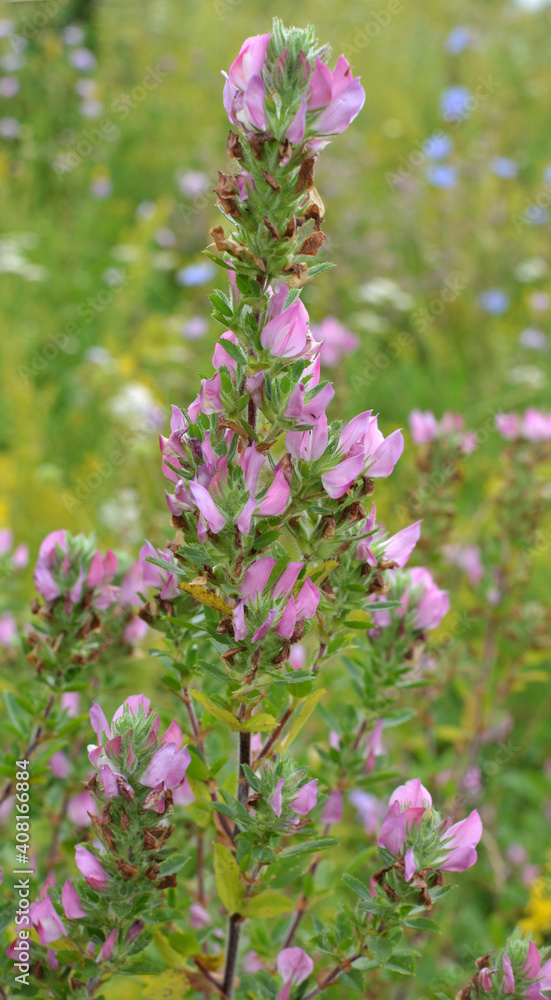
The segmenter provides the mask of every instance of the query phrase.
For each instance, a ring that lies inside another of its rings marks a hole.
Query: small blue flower
[[[481,293],[479,297],[479,303],[484,310],[489,313],[497,316],[502,315],[509,309],[509,297],[507,293],[500,289],[489,289]]]
[[[427,168],[427,178],[433,186],[444,189],[449,189],[456,186],[458,179],[457,172],[455,168],[447,164],[436,164]]]
[[[202,263],[193,264],[179,270],[175,277],[176,283],[183,287],[187,287],[198,286],[206,283],[215,275],[215,268],[213,264],[206,262]]]
[[[527,222],[533,225],[544,225],[548,220],[549,216],[549,212],[547,208],[534,205],[529,206],[525,211],[524,216]]]
[[[437,131],[432,134],[424,143],[422,148],[425,155],[430,159],[438,160],[446,158],[451,152],[453,145],[451,139],[443,132]]]
[[[545,168],[543,175],[544,179],[547,183],[551,183],[551,164]]]
[[[465,86],[453,86],[443,91],[440,98],[440,108],[442,115],[446,121],[455,121],[465,119],[470,114],[469,105],[471,98],[471,92]]]
[[[458,55],[470,46],[473,40],[473,35],[470,28],[466,26],[456,26],[448,35],[445,42],[445,48],[447,52],[453,55]]]
[[[492,159],[490,163],[490,168],[493,173],[500,177],[507,179],[512,179],[516,177],[518,173],[518,164],[513,159],[499,156]]]

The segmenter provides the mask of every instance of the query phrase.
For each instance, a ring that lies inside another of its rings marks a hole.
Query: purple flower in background
[[[20,129],[20,125],[18,121],[11,117],[4,117],[0,119],[0,136],[7,139],[15,138],[19,135]]]
[[[443,91],[440,98],[440,108],[442,116],[446,121],[453,122],[465,119],[470,113],[469,107],[472,95],[468,88],[461,86],[453,86]]]
[[[84,42],[85,36],[84,30],[80,26],[74,25],[68,25],[61,31],[62,38],[66,45],[72,46],[76,46],[80,45]]]
[[[408,421],[413,442],[417,445],[422,445],[433,442],[438,435],[439,428],[437,419],[431,411],[425,411],[413,410],[410,414]]]
[[[18,92],[20,88],[19,80],[14,77],[7,77],[0,78],[0,96],[7,99],[14,97]]]
[[[195,287],[209,282],[215,274],[215,266],[209,262],[202,262],[190,265],[178,271],[175,276],[176,283],[182,287]]]
[[[450,189],[456,186],[458,179],[457,171],[454,167],[448,164],[435,164],[428,168],[426,174],[428,181],[435,187],[443,189]]]
[[[471,29],[467,26],[459,25],[452,29],[445,40],[444,47],[447,52],[452,55],[458,55],[472,45],[473,39],[473,34]]]
[[[548,350],[549,344],[548,338],[544,332],[535,328],[527,328],[520,333],[519,338],[519,342],[525,347],[532,350],[544,351]]]
[[[168,569],[172,564],[172,554],[166,550],[155,549],[147,540],[142,547],[139,554],[139,564],[141,571],[144,585],[153,587],[161,590],[161,598],[169,600],[179,595],[179,590],[176,576]],[[167,563],[167,571],[148,561],[151,557]]]
[[[482,292],[479,296],[479,303],[484,310],[492,315],[501,316],[509,309],[509,295],[504,291],[497,288],[493,288]]]
[[[80,72],[89,73],[95,69],[97,64],[97,60],[93,52],[83,46],[82,48],[77,48],[70,52],[69,57],[69,61],[72,66]]]
[[[444,132],[436,131],[423,143],[422,151],[430,159],[436,160],[445,159],[451,153],[453,146],[452,140]]]
[[[16,621],[12,613],[8,611],[0,615],[0,645],[6,649],[13,645],[17,637],[17,626]]]
[[[490,170],[499,177],[506,179],[512,179],[516,177],[518,173],[518,163],[511,158],[500,156],[493,158],[490,162]]]

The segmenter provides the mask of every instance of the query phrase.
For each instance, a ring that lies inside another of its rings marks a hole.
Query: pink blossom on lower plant
[[[284,949],[278,954],[277,961],[277,970],[284,983],[283,987],[278,995],[278,1000],[288,1000],[290,994],[291,986],[298,985],[306,980],[310,976],[313,971],[314,966],[312,960],[304,950],[298,947],[293,947]]]

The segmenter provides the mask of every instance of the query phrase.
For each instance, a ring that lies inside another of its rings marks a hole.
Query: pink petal
[[[374,453],[372,463],[368,467],[368,475],[371,477],[386,477],[391,474],[395,466],[403,451],[404,445],[404,441],[401,431],[397,430],[387,437]]]
[[[276,559],[272,557],[264,557],[257,560],[247,568],[241,588],[242,598],[256,598],[264,589],[267,583],[269,577],[276,563]]]
[[[285,783],[285,779],[279,779],[275,790],[270,799],[270,805],[274,812],[278,818],[281,816],[282,808],[282,790]]]

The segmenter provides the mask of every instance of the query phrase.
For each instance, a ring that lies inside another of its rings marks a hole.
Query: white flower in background
[[[164,411],[156,401],[150,389],[141,383],[133,382],[125,385],[110,401],[109,408],[112,415],[128,424],[134,429],[149,433],[160,427],[165,421],[166,416]]]
[[[542,258],[534,257],[525,260],[519,263],[515,270],[515,276],[520,282],[527,283],[538,280],[544,277],[547,272],[548,268],[547,262]]]
[[[181,170],[176,173],[176,180],[182,194],[190,198],[196,197],[206,191],[211,185],[211,180],[208,175],[201,171],[185,171]]]
[[[543,387],[547,380],[546,373],[536,366],[517,366],[511,369],[507,374],[507,380],[513,384],[525,384],[530,386],[535,389]]]
[[[413,296],[401,289],[399,285],[391,279],[380,277],[364,284],[359,289],[359,296],[361,300],[373,305],[391,305],[402,311],[406,311],[412,308],[414,304]]]
[[[27,260],[24,255],[24,251],[36,248],[40,240],[34,233],[18,233],[16,234],[8,234],[0,239],[0,272],[5,272],[17,274],[28,281],[42,281],[47,277],[48,273],[47,269],[41,265],[35,264]]]
[[[550,4],[551,0],[513,0],[514,5],[524,10],[536,12],[542,9]]]
[[[143,535],[143,529],[141,525],[141,511],[137,491],[129,488],[119,490],[117,494],[99,507],[99,519],[108,528],[129,543],[133,543],[141,540]]]

